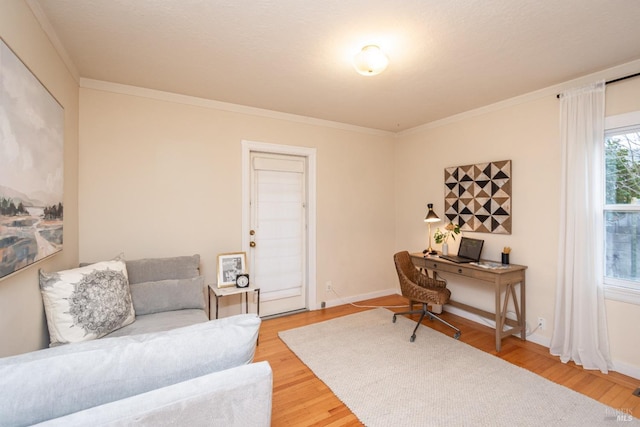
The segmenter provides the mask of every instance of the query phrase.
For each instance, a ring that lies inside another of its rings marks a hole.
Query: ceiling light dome
[[[357,72],[363,75],[371,76],[379,74],[385,70],[388,64],[388,58],[380,48],[375,45],[368,45],[363,47],[361,51],[354,57],[354,65]]]

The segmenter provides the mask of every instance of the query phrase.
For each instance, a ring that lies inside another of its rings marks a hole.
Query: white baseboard
[[[536,334],[532,334],[528,336],[527,335],[527,340],[543,346],[547,348],[550,348],[550,338]]]
[[[365,294],[360,294],[355,296],[343,297],[337,292],[334,289],[332,292],[336,298],[329,300],[325,301],[325,307],[328,308],[337,306],[345,304],[350,304],[370,299],[391,295],[398,294],[397,288],[388,289]]]
[[[393,288],[380,291],[348,297],[341,297],[338,293],[334,292],[336,298],[325,302],[326,308],[338,306],[344,304],[350,304],[365,300],[396,294],[399,294],[396,288]],[[445,305],[444,310],[451,313],[485,326],[495,328],[495,321],[468,312],[458,308]],[[636,379],[640,379],[640,367],[632,365],[627,363],[613,360],[612,362],[614,367],[612,370]],[[550,347],[550,338],[541,335],[535,334],[527,335],[527,340],[548,348]]]
[[[495,329],[495,321],[479,316],[451,306],[444,306],[444,310],[451,313],[475,322]],[[636,379],[640,379],[640,367],[623,362],[612,360],[613,368],[612,370],[624,375],[626,375]],[[527,335],[527,340],[543,346],[550,349],[550,338],[533,333],[535,334]]]
[[[466,311],[452,306],[445,305],[444,310],[451,313],[472,321],[479,324],[495,329],[495,321]],[[550,347],[550,338],[541,335],[535,334],[527,335],[527,340],[531,341],[537,344],[539,344],[548,348]],[[515,335],[519,337],[519,334]]]
[[[640,380],[640,367],[628,364],[628,363],[617,361],[612,361],[613,365],[613,369],[612,370],[624,375],[626,375],[634,378]]]

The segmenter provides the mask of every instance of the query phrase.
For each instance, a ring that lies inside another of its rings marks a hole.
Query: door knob
[[[255,236],[255,230],[250,230],[249,234],[253,236],[254,234]]]
[[[256,243],[252,241],[252,242],[249,243],[250,247],[256,247]]]

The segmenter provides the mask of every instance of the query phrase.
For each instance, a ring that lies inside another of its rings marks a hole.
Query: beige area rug
[[[456,340],[422,325],[418,330],[416,341],[410,344],[409,338],[416,323],[402,316],[393,324],[391,311],[379,308],[299,328],[280,332],[279,336],[287,345],[335,394],[366,426],[593,426],[640,425],[639,421],[622,422],[630,417],[594,400]]]

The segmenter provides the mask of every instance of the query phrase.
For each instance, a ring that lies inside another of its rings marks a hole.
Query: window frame
[[[607,277],[603,275],[604,294],[606,299],[620,301],[640,305],[640,283],[632,281]],[[602,142],[602,148],[604,153],[604,145],[607,137],[613,134],[624,132],[626,128],[631,128],[640,129],[640,111],[636,111],[628,113],[606,117],[605,121],[604,138]],[[607,204],[605,199],[603,202],[603,216],[608,211],[640,212],[640,206],[633,205]],[[606,160],[605,155],[602,156],[603,182],[603,191],[606,184]],[[603,273],[606,272],[606,266],[605,247],[603,244],[603,251],[601,260],[603,267]],[[603,226],[602,233],[602,240],[605,241],[605,229]]]

